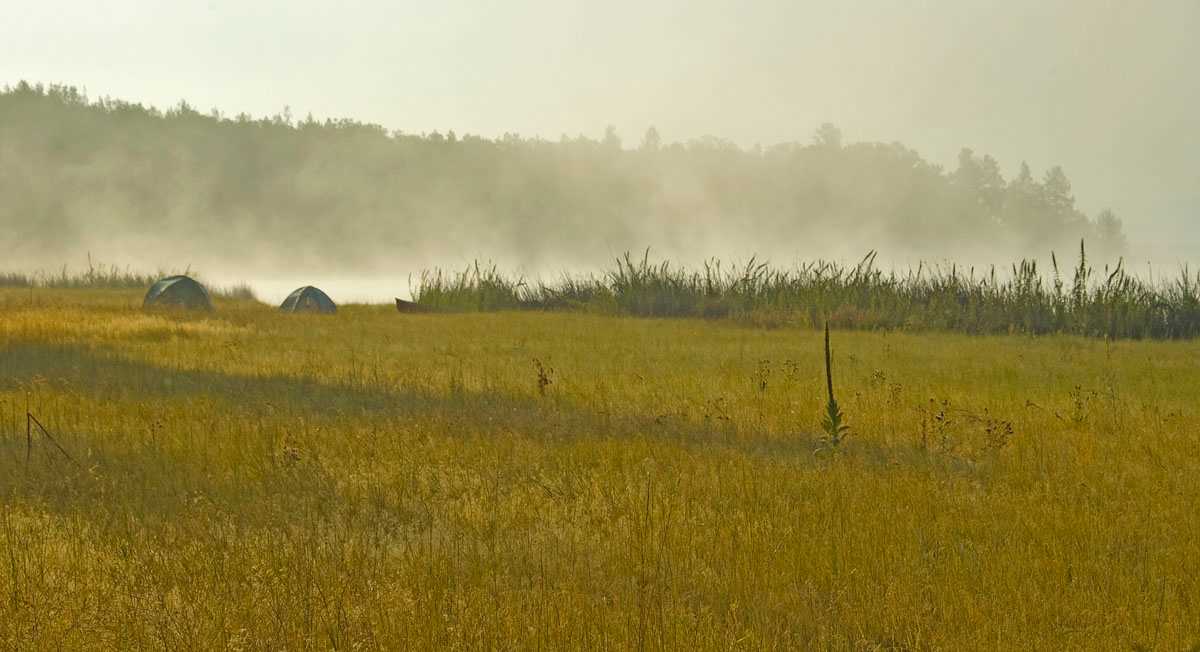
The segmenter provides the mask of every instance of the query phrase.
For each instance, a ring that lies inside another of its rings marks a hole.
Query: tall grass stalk
[[[824,350],[825,374],[827,389],[827,401],[822,425],[825,435],[826,442],[833,447],[839,446],[848,433],[849,427],[845,422],[845,418],[835,397],[832,376],[832,360],[830,340],[830,329],[827,321],[824,332]]]

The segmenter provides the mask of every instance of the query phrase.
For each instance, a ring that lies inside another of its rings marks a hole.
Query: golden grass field
[[[721,321],[654,320],[552,313],[401,315],[387,306],[344,306],[336,316],[291,316],[254,302],[219,301],[216,313],[142,312],[140,291],[0,290],[0,649],[1111,649],[1196,650],[1200,637],[1200,343],[852,332],[833,332],[835,383],[852,432],[836,451],[822,445],[819,423],[825,399],[821,332],[755,329]],[[27,445],[27,408],[74,461],[35,427]]]

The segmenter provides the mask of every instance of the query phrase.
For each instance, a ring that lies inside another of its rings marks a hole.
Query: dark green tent
[[[304,286],[292,292],[284,301],[280,307],[281,312],[314,312],[331,314],[336,312],[337,308],[333,301],[321,290],[312,286]]]
[[[178,275],[164,278],[154,283],[146,294],[143,307],[158,306],[170,306],[194,309],[213,310],[212,304],[207,290],[198,282],[187,276]]]

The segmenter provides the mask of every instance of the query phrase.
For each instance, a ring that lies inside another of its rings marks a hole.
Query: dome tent
[[[314,312],[331,314],[337,312],[336,304],[321,290],[312,286],[304,286],[292,292],[280,306],[280,310],[286,312]]]
[[[151,286],[146,295],[142,307],[159,306],[172,306],[190,309],[201,309],[211,311],[213,307],[207,290],[199,283],[190,277],[182,275],[178,275],[160,279]]]

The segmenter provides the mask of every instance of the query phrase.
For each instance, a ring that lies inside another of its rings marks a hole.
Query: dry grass
[[[825,400],[821,333],[807,330],[752,330],[729,323],[534,313],[399,315],[390,307],[344,306],[336,316],[282,315],[269,306],[222,298],[211,316],[139,311],[140,291],[0,290],[0,648],[337,649],[457,648],[916,649],[1186,649],[1200,642],[1200,411],[1200,343],[834,332],[838,400],[854,432],[835,452],[821,445],[819,422]],[[37,432],[26,463],[26,405],[77,462],[71,463]]]

